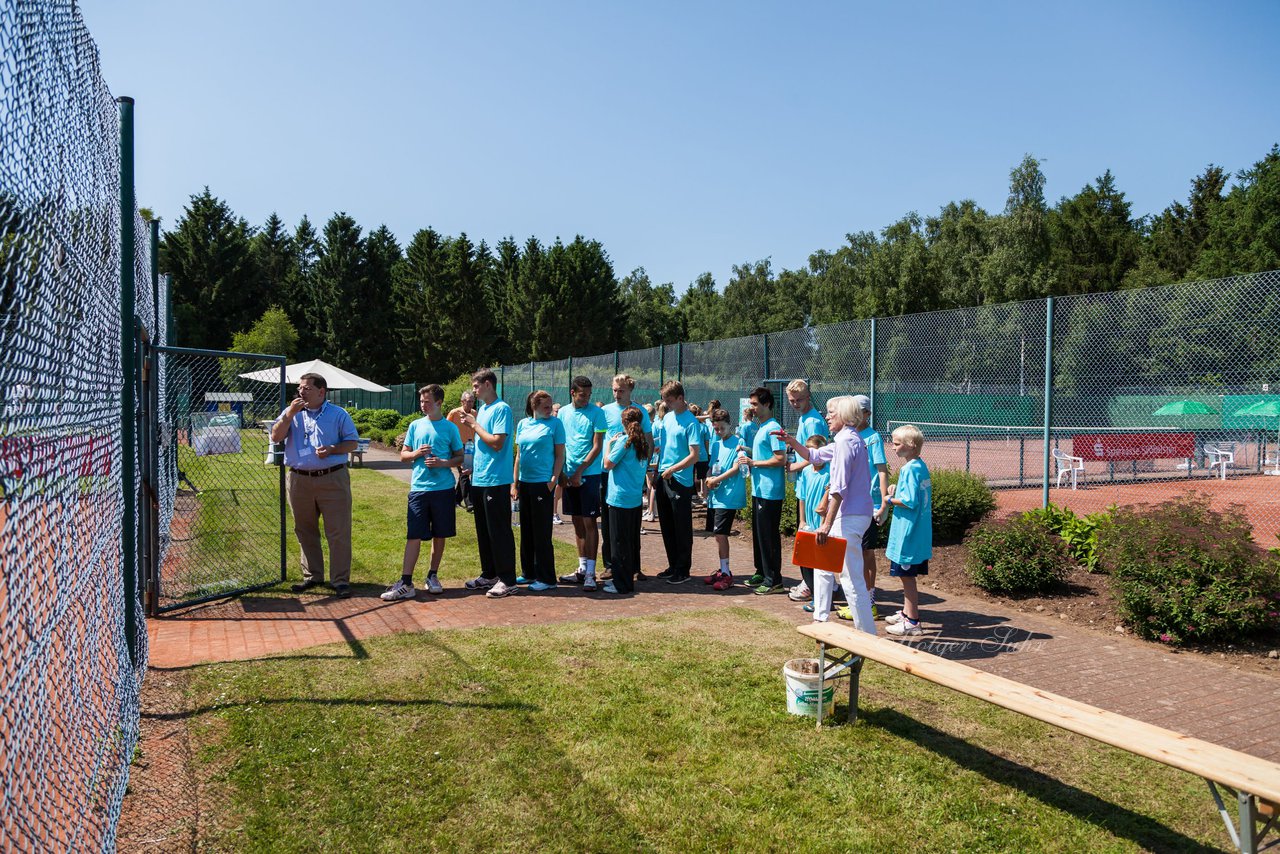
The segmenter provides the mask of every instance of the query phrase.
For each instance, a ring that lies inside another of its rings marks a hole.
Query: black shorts
[[[580,487],[573,487],[567,484],[563,487],[562,508],[563,515],[596,518],[600,517],[601,475],[582,475]]]
[[[695,463],[694,470],[695,479],[702,480],[706,478],[709,472],[709,460]]]
[[[877,546],[879,535],[879,526],[873,521],[868,527],[862,538],[862,542],[861,547],[863,551],[874,550]]]
[[[427,540],[437,538],[450,538],[456,536],[456,505],[454,497],[454,490],[451,488],[443,490],[409,492],[407,518],[407,540]]]
[[[914,577],[927,575],[929,571],[929,561],[926,560],[920,563],[909,565],[903,565],[896,562],[890,562],[890,575],[893,577]]]
[[[710,529],[714,535],[718,535],[729,536],[732,532],[733,526],[738,510],[714,508],[708,510],[712,515],[712,523]]]

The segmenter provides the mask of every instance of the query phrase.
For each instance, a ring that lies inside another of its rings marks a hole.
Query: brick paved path
[[[1242,672],[1200,656],[1174,653],[1131,638],[1068,625],[1036,614],[995,614],[989,602],[943,594],[924,588],[921,596],[927,635],[918,642],[929,651],[1054,693],[1280,762],[1280,677]],[[414,601],[386,603],[371,595],[342,600],[318,593],[291,598],[249,597],[190,609],[180,616],[149,621],[150,663],[153,669],[181,668],[200,662],[254,658],[344,640],[358,651],[363,639],[396,632],[614,619],[709,607],[743,606],[766,611],[798,626],[809,617],[784,596],[756,596],[741,588],[717,594],[697,579],[677,587],[654,580],[639,583],[640,594],[625,598],[567,588],[548,594],[521,593],[498,601],[458,588],[429,599],[424,592]],[[642,567],[652,575],[666,566],[655,525],[647,525],[653,534],[642,538]],[[717,565],[714,539],[695,537],[694,571],[709,571]],[[369,451],[368,465],[407,481],[408,473],[391,453]],[[749,538],[731,539],[731,566],[751,567]],[[888,581],[885,601],[901,602],[895,583]],[[571,539],[571,526],[557,527],[557,537]]]

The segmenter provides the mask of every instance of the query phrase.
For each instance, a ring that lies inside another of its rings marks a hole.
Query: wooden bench
[[[798,627],[799,632],[817,641],[820,668],[817,723],[820,728],[823,720],[822,698],[826,680],[848,672],[850,679],[849,721],[855,722],[859,679],[864,658],[870,659],[1052,725],[1204,778],[1234,844],[1242,852],[1252,854],[1279,841],[1261,845],[1268,834],[1280,832],[1277,826],[1280,798],[1280,764],[1168,730],[1014,681],[889,640],[834,623],[815,623]],[[1235,816],[1224,802],[1220,788],[1235,796]]]
[[[357,438],[358,446],[354,451],[350,452],[351,466],[359,465],[363,467],[364,455],[369,449],[371,439],[367,438]]]

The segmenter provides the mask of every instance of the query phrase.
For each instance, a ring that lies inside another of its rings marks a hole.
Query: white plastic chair
[[[1216,445],[1206,444],[1203,449],[1206,457],[1207,468],[1211,474],[1216,467],[1219,471],[1219,476],[1222,481],[1226,479],[1228,467],[1234,467],[1234,459],[1235,443],[1220,443]]]
[[[1057,468],[1057,487],[1062,487],[1064,478],[1069,474],[1071,479],[1071,486],[1072,490],[1077,490],[1077,479],[1084,471],[1083,458],[1069,455],[1060,449],[1054,448],[1052,452]]]

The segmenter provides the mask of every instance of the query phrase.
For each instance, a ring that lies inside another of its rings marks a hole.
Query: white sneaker
[[[435,575],[429,575],[427,581],[426,588],[428,593],[438,595],[443,593],[443,588],[441,583]]]
[[[563,521],[561,517],[557,514],[553,514],[552,523],[555,525],[562,525]]]
[[[788,594],[788,598],[792,601],[803,602],[812,600],[812,593],[803,581],[791,588]]]
[[[642,515],[642,521],[647,522],[652,522],[656,521],[655,515],[651,513],[646,513]]]
[[[899,611],[886,617],[884,622],[888,625],[894,625],[899,623],[906,617],[902,611]]]
[[[488,589],[485,595],[489,598],[502,598],[516,592],[520,589],[515,586],[508,586],[503,581],[499,580]]]
[[[584,577],[582,584],[582,589],[589,592],[597,589],[596,575],[590,574]]]
[[[412,599],[416,597],[416,590],[412,584],[406,584],[402,577],[383,593],[379,597],[384,601],[395,601],[407,599]]]
[[[919,623],[913,623],[908,619],[905,618],[900,621],[886,627],[886,632],[891,635],[898,636],[919,636],[924,633]]]

